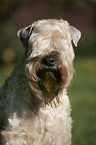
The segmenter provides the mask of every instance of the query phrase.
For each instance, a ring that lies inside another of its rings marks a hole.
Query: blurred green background
[[[68,89],[68,93],[72,107],[73,128],[72,131],[72,145],[96,145],[96,0],[40,0],[19,0],[21,1],[13,0],[1,0],[0,3],[0,86],[2,86],[6,77],[10,75],[14,67],[19,61],[23,53],[24,49],[21,43],[17,37],[16,34],[19,29],[26,26],[30,24],[35,20],[39,19],[56,18],[62,18],[69,21],[69,23],[79,29],[82,33],[82,37],[79,43],[77,48],[73,47],[76,55],[74,62],[75,73],[72,81]]]

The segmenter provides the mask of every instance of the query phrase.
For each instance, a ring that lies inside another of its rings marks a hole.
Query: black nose
[[[54,66],[56,61],[54,57],[55,56],[48,56],[43,59],[43,64],[46,66],[50,67]]]

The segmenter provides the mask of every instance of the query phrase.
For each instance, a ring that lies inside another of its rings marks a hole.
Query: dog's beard
[[[27,76],[29,80],[32,91],[34,91],[34,92],[39,99],[45,102],[45,104],[51,103],[51,102],[56,96],[56,100],[59,102],[58,94],[61,92],[64,86],[64,84],[66,84],[67,73],[67,69],[64,67],[63,66],[61,62],[60,61],[56,67],[48,68],[41,64],[43,63],[40,62],[40,58],[37,57],[31,60],[29,60],[29,63],[25,66],[27,66],[26,68],[27,72]]]
[[[57,96],[61,88],[61,83],[62,79],[60,74],[56,70],[46,69],[42,69],[40,72],[40,69],[37,73],[37,76],[40,78],[39,83],[40,90],[41,90],[46,104],[47,103],[48,103],[52,101],[54,97],[55,98]]]

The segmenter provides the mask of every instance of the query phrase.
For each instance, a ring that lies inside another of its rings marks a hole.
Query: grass
[[[95,99],[96,95],[96,58],[78,58],[80,57],[76,58],[74,62],[74,66],[76,71],[74,75],[74,77],[68,89],[68,93],[70,100],[72,108],[73,127],[72,132],[72,145],[96,145],[96,97]],[[14,66],[12,65],[2,66],[0,73],[0,86],[3,84],[5,79],[9,74],[13,68]]]
[[[75,59],[74,67],[75,67],[76,72],[74,75],[74,77],[68,91],[69,93],[72,109],[73,127],[73,138],[72,136],[73,144],[71,145],[95,145],[96,143],[96,97],[95,99],[96,95],[96,59],[94,58],[77,58],[79,59]]]

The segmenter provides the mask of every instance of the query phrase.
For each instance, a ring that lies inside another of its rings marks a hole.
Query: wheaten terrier
[[[73,27],[69,25],[68,21],[61,20],[50,19],[48,20],[40,20],[35,22],[31,25],[20,30],[17,34],[22,42],[24,47],[26,48],[23,56],[19,64],[15,68],[10,77],[5,81],[5,85],[1,88],[0,93],[0,125],[1,141],[0,141],[2,145],[71,145],[71,125],[72,121],[70,115],[71,110],[70,105],[69,99],[66,92],[74,71],[72,63],[74,58],[74,53],[71,41],[77,46],[77,43],[81,35],[80,31]]]

